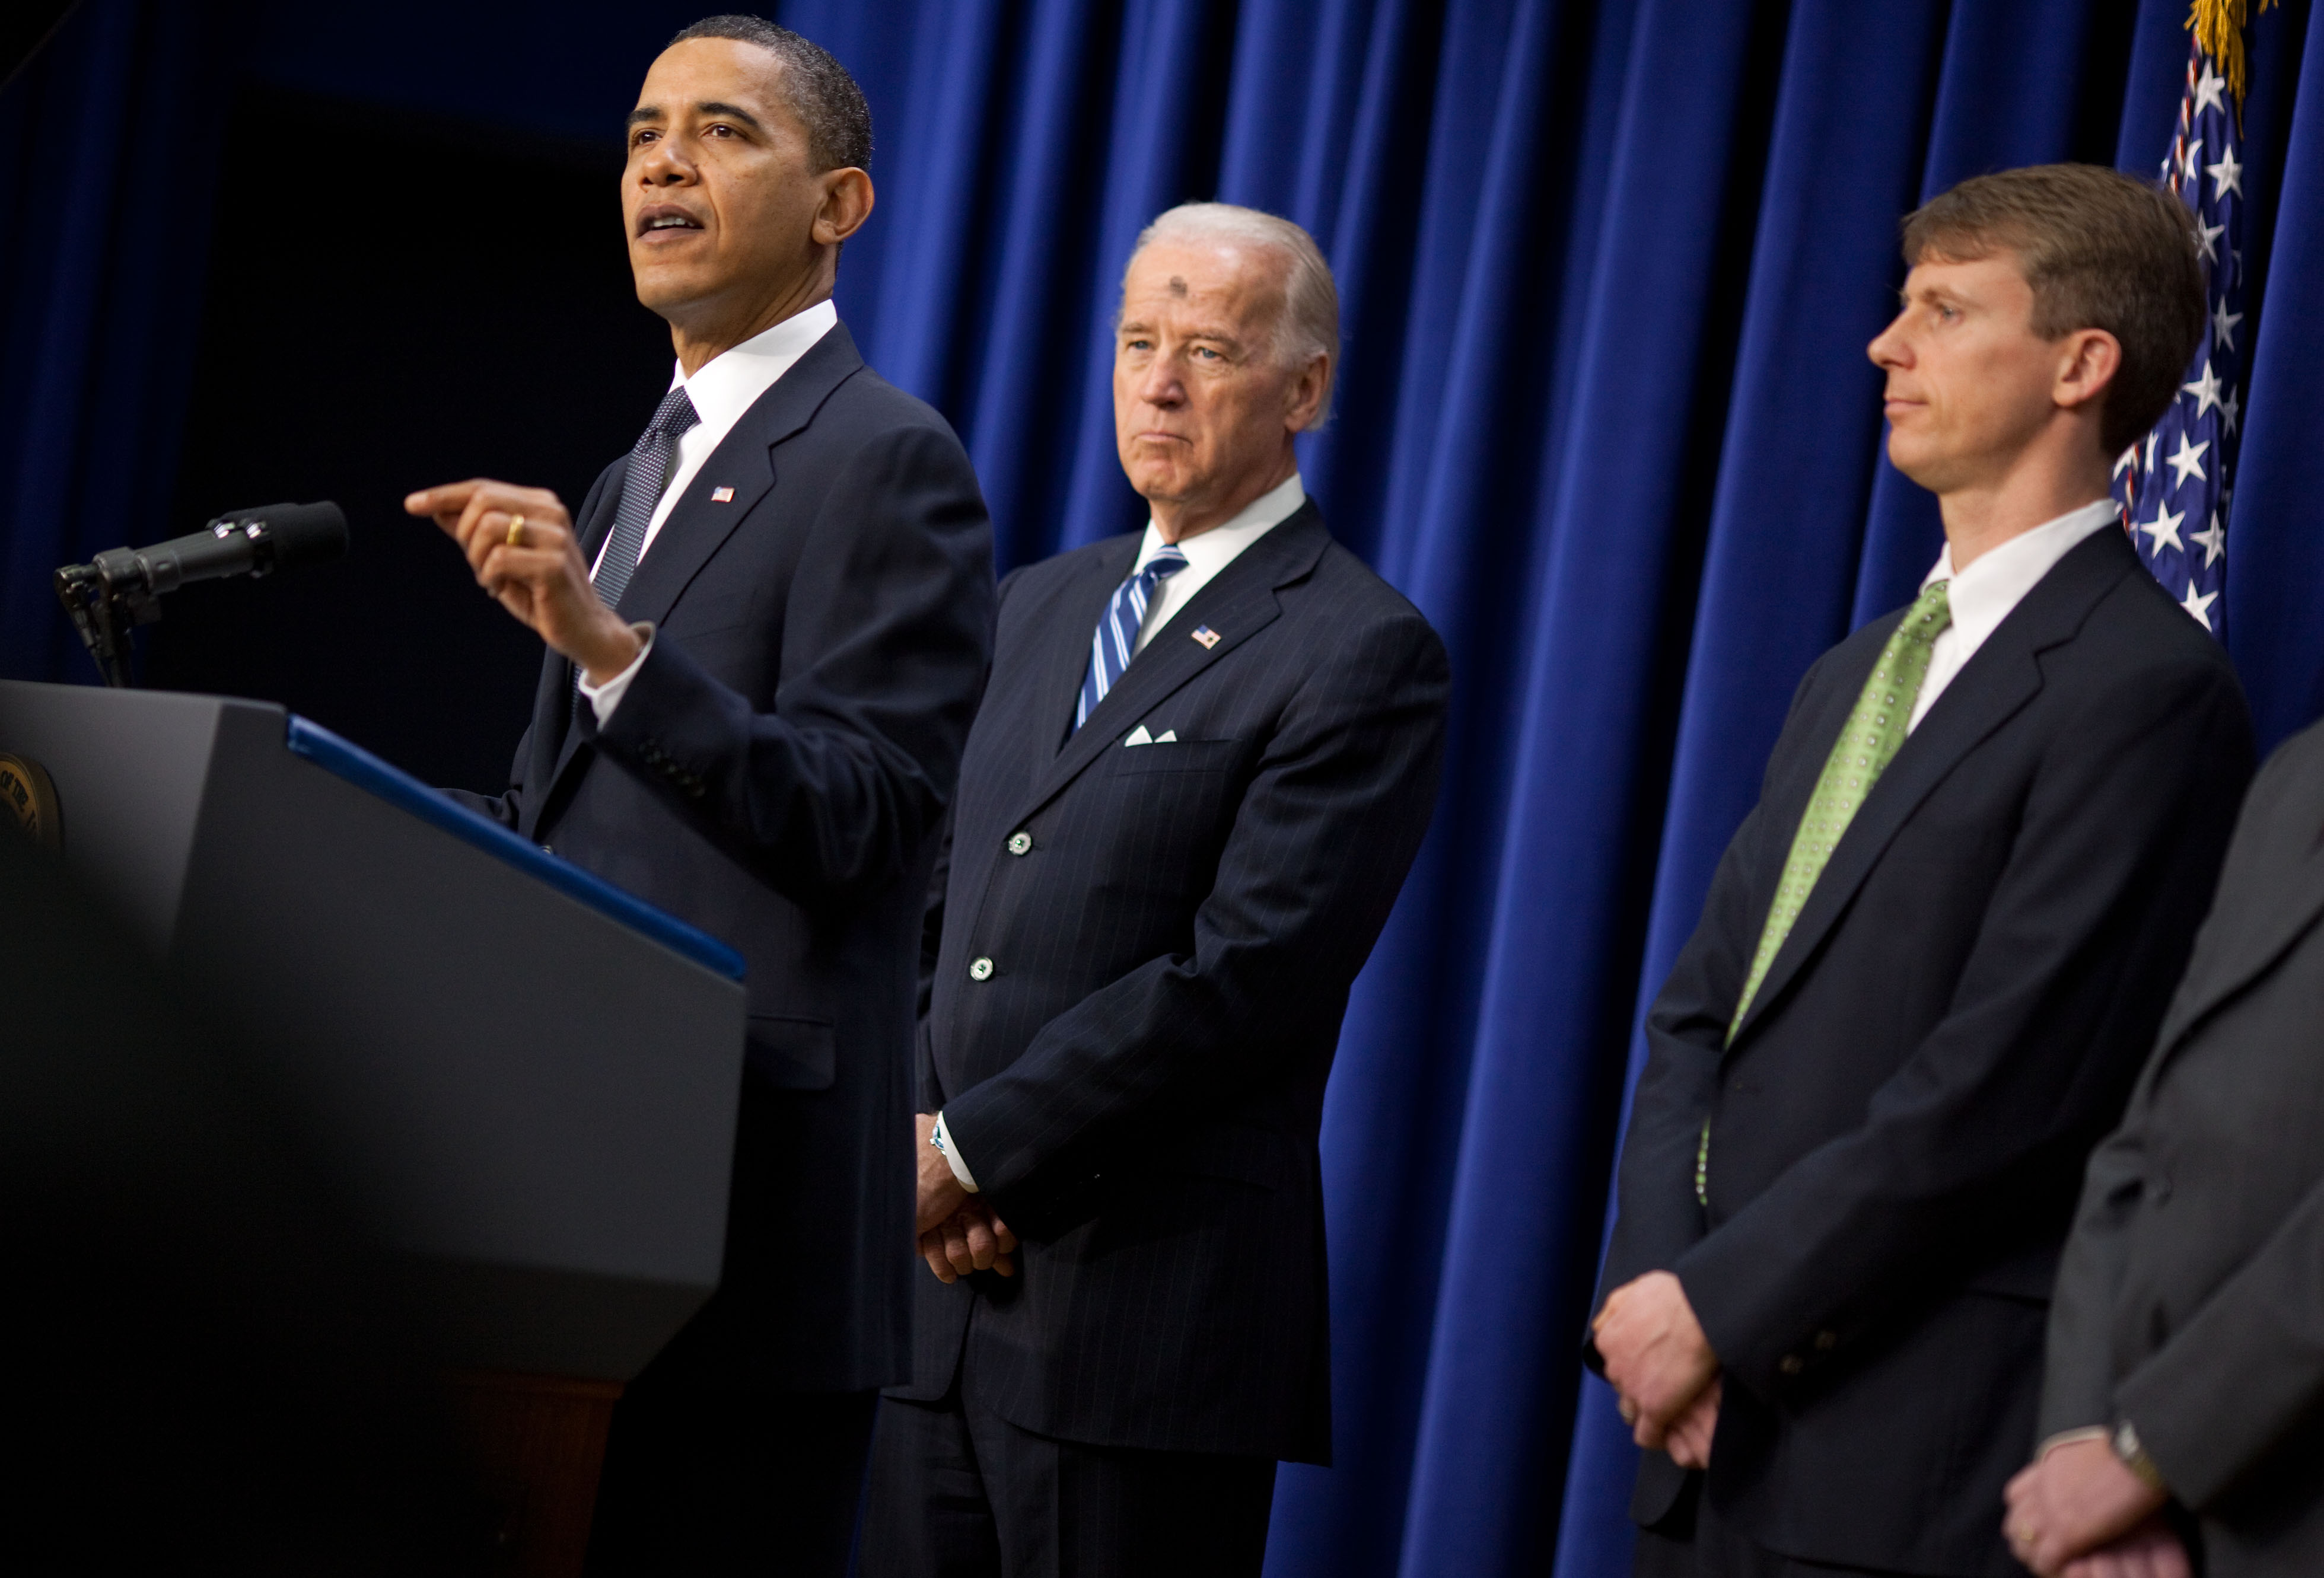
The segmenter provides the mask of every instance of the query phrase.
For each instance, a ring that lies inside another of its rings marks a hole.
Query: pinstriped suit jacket
[[[939,898],[929,914],[922,1062],[923,1109],[938,1109],[989,1200],[1025,1241],[1018,1277],[917,1281],[914,1382],[899,1395],[933,1400],[954,1385],[1026,1429],[1093,1444],[1327,1461],[1329,1443],[1324,1251],[1317,1142],[1323,1089],[1352,979],[1375,942],[1425,832],[1436,793],[1449,676],[1442,642],[1413,607],[1331,538],[1312,502],[1244,551],[1154,637],[1078,733],[1067,738],[1093,628],[1139,545],[1128,535],[1019,571],[1002,586],[993,674],[966,750]],[[1168,743],[1125,746],[1138,725]]]

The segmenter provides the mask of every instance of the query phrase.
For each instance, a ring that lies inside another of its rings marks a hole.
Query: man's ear
[[[1329,357],[1319,354],[1311,359],[1290,386],[1287,403],[1286,423],[1292,432],[1303,432],[1314,427],[1321,410],[1330,369]]]
[[[839,244],[851,237],[868,220],[875,203],[874,188],[867,172],[857,167],[844,167],[825,172],[819,179],[824,188],[824,197],[813,224],[812,239],[819,245]]]
[[[2119,342],[2109,331],[2095,328],[2084,328],[2070,332],[2060,343],[2059,372],[2053,384],[2052,398],[2056,404],[2066,408],[2078,408],[2096,400],[2111,384],[2121,368],[2122,351]]]

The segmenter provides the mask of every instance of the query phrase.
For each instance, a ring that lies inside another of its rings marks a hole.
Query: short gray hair
[[[677,32],[669,46],[700,38],[748,42],[773,53],[784,65],[778,91],[806,133],[812,174],[849,167],[869,170],[872,153],[872,124],[868,105],[858,84],[842,63],[820,46],[792,31],[754,15],[729,14],[707,17]]]
[[[1181,204],[1159,215],[1138,236],[1129,262],[1157,241],[1222,243],[1273,251],[1284,257],[1283,300],[1279,315],[1270,328],[1270,351],[1281,366],[1298,367],[1320,355],[1326,360],[1323,398],[1309,430],[1321,427],[1329,419],[1341,352],[1338,295],[1329,265],[1309,233],[1294,222],[1260,210],[1216,201]]]

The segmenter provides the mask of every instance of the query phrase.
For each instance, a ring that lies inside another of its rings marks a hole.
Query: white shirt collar
[[[839,322],[835,304],[826,298],[717,355],[687,378],[680,366],[674,372],[669,388],[685,387],[703,427],[723,436],[782,375]]]
[[[2120,507],[2111,499],[2101,499],[2036,527],[1984,553],[1957,575],[1952,572],[1950,543],[1922,583],[1923,589],[1940,580],[1949,581],[1948,603],[1951,618],[1951,630],[1969,650],[1978,646],[2067,553],[2100,528],[2120,525]]]
[[[1181,540],[1176,546],[1186,557],[1188,569],[1176,580],[1191,576],[1190,586],[1208,580],[1266,532],[1297,512],[1306,502],[1302,478],[1296,472],[1282,483],[1255,500],[1222,525]],[[1133,572],[1148,564],[1166,546],[1155,523],[1149,518]]]

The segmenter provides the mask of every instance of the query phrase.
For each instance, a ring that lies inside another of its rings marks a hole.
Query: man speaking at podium
[[[987,661],[993,599],[988,518],[967,456],[941,417],[866,369],[831,302],[840,249],[872,210],[868,106],[845,69],[816,44],[756,18],[724,16],[688,27],[652,65],[630,122],[621,197],[639,299],[670,323],[678,371],[635,448],[602,472],[574,517],[550,491],[479,479],[414,492],[406,504],[457,539],[480,584],[549,647],[506,794],[466,802],[555,852],[729,941],[747,957],[750,1028],[723,1285],[715,1298],[632,1388],[615,1413],[592,1553],[593,1572],[844,1571],[878,1388],[906,1379],[913,1188],[909,1058],[923,895]]]

